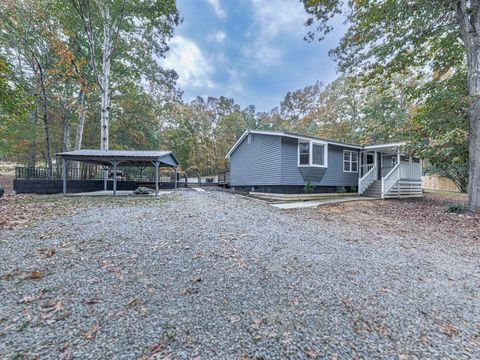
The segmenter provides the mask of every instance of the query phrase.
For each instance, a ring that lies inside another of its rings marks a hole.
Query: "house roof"
[[[395,149],[406,144],[405,142],[401,142],[389,143],[374,145],[368,145],[364,146],[356,144],[351,144],[332,140],[323,138],[307,136],[283,131],[259,130],[247,129],[242,135],[235,143],[229,151],[225,157],[227,160],[230,156],[241,143],[245,138],[249,134],[259,134],[277,136],[285,137],[294,138],[302,140],[310,140],[324,142],[330,144],[338,145],[357,149],[362,150],[388,150]]]
[[[247,129],[231,148],[225,157],[227,160],[230,156],[241,143],[245,138],[249,134],[259,134],[277,136],[293,138],[306,140],[310,140],[324,142],[330,144],[338,145],[358,149],[364,149],[364,146],[355,144],[351,144],[318,137],[312,137],[283,131],[261,130],[257,130]]]
[[[59,153],[57,155],[66,160],[80,161],[102,165],[111,165],[113,161],[118,161],[123,165],[148,166],[157,161],[161,163],[161,165],[175,167],[180,164],[171,151],[141,151],[119,150],[101,150],[85,149]]]

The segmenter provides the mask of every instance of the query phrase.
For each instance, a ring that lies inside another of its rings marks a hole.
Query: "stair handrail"
[[[358,190],[359,194],[362,194],[375,179],[374,178],[376,174],[377,165],[375,164],[363,177],[359,178],[358,185]],[[370,181],[367,186],[367,181]]]
[[[398,163],[383,177],[382,178],[382,188],[381,186],[382,191],[381,193],[383,198],[385,194],[387,194],[392,188],[400,179],[400,163]]]

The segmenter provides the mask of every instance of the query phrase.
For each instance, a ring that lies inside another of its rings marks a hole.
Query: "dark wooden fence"
[[[34,180],[59,180],[63,179],[62,169],[54,168],[50,171],[46,168],[40,167],[15,167],[15,179]],[[129,167],[119,167],[117,171],[117,181],[155,182],[155,174],[153,166],[142,169]],[[104,170],[99,166],[87,164],[78,168],[70,165],[67,169],[67,180],[102,180],[104,176]],[[161,171],[159,175],[159,182],[175,182],[175,175],[174,171],[169,171],[167,172]],[[110,168],[108,171],[108,178],[113,179],[113,172]]]
[[[230,184],[230,171],[226,170],[218,173],[218,185],[227,186]]]

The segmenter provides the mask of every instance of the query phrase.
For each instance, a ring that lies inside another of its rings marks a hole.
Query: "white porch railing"
[[[382,178],[382,199],[386,193],[387,194],[396,184],[397,184],[400,179],[400,175],[401,171],[400,168],[400,164],[397,164],[387,175]]]
[[[376,164],[363,164],[365,165],[361,165],[361,173],[362,177],[364,175],[372,169],[375,165]]]
[[[401,162],[400,165],[400,178],[403,179],[417,180],[421,180],[422,172],[422,167],[420,163],[406,162]]]
[[[376,180],[377,176],[377,167],[374,163],[374,165],[367,165],[372,167],[365,173],[365,175],[358,179],[358,190],[359,194],[361,194]]]

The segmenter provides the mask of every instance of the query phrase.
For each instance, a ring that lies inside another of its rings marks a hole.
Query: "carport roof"
[[[119,150],[89,150],[85,149],[59,153],[56,155],[66,160],[71,160],[109,166],[113,164],[113,162],[118,162],[117,165],[140,166],[150,166],[157,162],[162,166],[176,167],[180,164],[171,151],[141,151]]]

